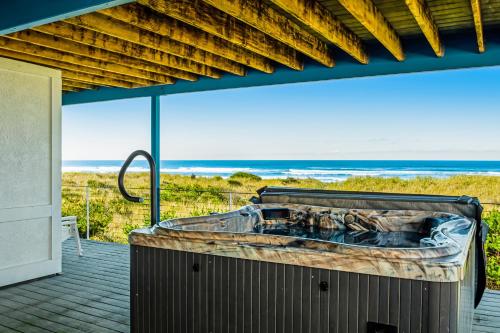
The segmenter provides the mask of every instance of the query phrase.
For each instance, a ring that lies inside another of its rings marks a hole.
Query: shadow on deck
[[[68,332],[130,332],[129,316],[129,247],[124,245],[88,241],[83,241],[84,256],[78,258],[73,240],[68,240],[63,245],[63,274],[7,288],[0,289],[0,332]],[[488,290],[475,314],[473,332],[481,332],[496,333],[500,332],[500,292]]]

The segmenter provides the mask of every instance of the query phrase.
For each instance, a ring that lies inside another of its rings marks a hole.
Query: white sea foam
[[[500,172],[490,171],[486,171],[488,172],[483,172],[479,174],[485,174],[493,176],[500,176]],[[472,174],[474,174],[473,172]]]
[[[444,171],[438,170],[363,170],[335,169],[330,170],[320,169],[291,169],[288,171],[284,171],[284,174],[294,177],[308,177],[315,176],[312,178],[317,178],[328,175],[347,176],[374,176],[372,177],[381,176],[393,177],[402,176],[419,176],[460,175],[460,174],[467,175],[483,175],[500,176],[500,172],[492,171],[462,171],[456,170],[457,171],[446,170]]]
[[[198,173],[211,174],[231,174],[237,172],[260,173],[264,173],[270,170],[262,169],[243,168],[231,167],[180,167],[178,168],[162,168],[159,170],[163,173],[179,173],[190,174],[194,173],[194,174]]]
[[[372,169],[366,168],[334,168],[330,169],[326,168],[297,168],[285,169],[273,168],[229,167],[184,166],[173,168],[160,168],[161,173],[188,175],[193,174],[203,176],[221,176],[225,178],[236,172],[245,172],[255,174],[265,179],[279,178],[277,179],[294,178],[301,179],[308,178],[312,178],[327,182],[343,181],[350,177],[361,177],[365,176],[378,177],[389,177],[412,178],[420,176],[430,176],[440,178],[463,174],[464,175],[477,175],[500,176],[500,171],[475,171],[455,169],[441,170],[411,169],[388,169],[376,168]],[[63,166],[63,172],[82,172],[105,173],[118,173],[120,169],[119,165],[76,165],[71,166]],[[149,172],[148,166],[133,166],[128,169],[128,172]]]
[[[412,170],[385,170],[381,169],[369,170],[363,170],[341,169],[333,169],[329,170],[323,169],[290,169],[287,174],[300,176],[301,175],[353,175],[364,176],[387,175],[401,175],[424,174],[432,174],[439,173],[436,171]]]
[[[178,168],[161,168],[159,172],[164,173],[187,174],[232,174],[238,172],[243,172],[259,174],[263,174],[275,171],[277,170],[245,168],[211,167],[180,167]],[[81,172],[104,173],[116,173],[120,171],[121,166],[62,166],[62,172]],[[126,172],[148,172],[150,167],[144,167],[138,166],[136,167],[129,167]]]
[[[63,172],[79,172],[100,173],[118,173],[121,167],[117,166],[63,166],[62,169]],[[149,170],[149,169],[141,167],[129,167],[127,171],[130,172],[145,172]]]

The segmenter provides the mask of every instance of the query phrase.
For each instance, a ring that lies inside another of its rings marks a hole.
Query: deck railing
[[[126,233],[134,228],[149,225],[150,218],[149,203],[149,188],[126,188],[133,194],[145,197],[144,203],[134,203],[124,200],[116,186],[62,185],[62,215],[74,215],[78,217],[78,224],[80,232],[84,238],[95,238],[103,240],[122,242],[126,240]],[[160,188],[160,220],[171,218],[204,215],[214,212],[225,212],[249,203],[249,199],[257,193],[253,192],[241,192],[217,188],[202,189],[196,187],[180,188],[167,186]]]
[[[134,203],[124,200],[119,191],[117,186],[92,186],[62,185],[63,199],[63,215],[74,215],[78,217],[79,230],[83,237],[116,242],[126,242],[126,236],[130,230],[150,224],[149,197],[149,188],[128,188],[130,192],[146,198],[144,203]],[[172,184],[168,184],[160,189],[160,220],[172,218],[205,215],[214,212],[226,212],[249,203],[249,199],[257,193],[251,192],[241,192],[217,188],[202,189],[195,186],[186,188],[179,188]],[[486,201],[482,205],[500,207],[500,203]]]

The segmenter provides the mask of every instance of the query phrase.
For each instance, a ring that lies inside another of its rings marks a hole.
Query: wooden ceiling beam
[[[433,19],[432,14],[425,0],[405,0],[406,4],[422,31],[432,48],[435,53],[438,57],[442,57],[444,54],[444,49],[440,40],[438,29],[436,24]]]
[[[202,64],[185,59],[163,52],[155,50],[114,37],[94,31],[86,29],[64,22],[55,22],[47,25],[34,28],[33,31],[41,32],[47,35],[62,38],[75,43],[103,50],[107,52],[112,52],[142,61],[172,68],[189,73],[207,76],[214,78],[220,78],[222,74],[212,68]]]
[[[400,39],[396,32],[387,20],[371,0],[359,0],[355,1],[351,0],[338,0],[341,5],[349,12],[385,47],[397,60],[402,61],[405,59],[404,53]]]
[[[331,42],[363,64],[367,64],[369,60],[360,38],[352,32],[326,8],[316,0],[269,0],[274,4],[292,16],[296,19],[316,32]]]
[[[473,17],[474,23],[477,39],[478,50],[481,54],[485,51],[485,47],[483,31],[483,27],[480,0],[471,0],[471,6]]]
[[[171,0],[167,1],[147,0],[138,0],[139,3],[152,9],[160,13],[171,17],[223,39],[233,43],[267,58],[275,61],[296,70],[303,70],[303,65],[295,49],[292,48],[280,42],[260,31],[248,25],[225,13],[214,8],[200,0]]]
[[[87,83],[76,81],[64,78],[62,83],[67,86],[79,89],[86,89],[88,90],[97,88],[98,87]]]
[[[266,73],[272,73],[274,68],[269,60],[264,57],[225,40],[190,26],[177,20],[164,15],[161,15],[144,6],[133,4],[134,5],[118,6],[100,11],[100,13],[142,29],[149,31],[200,49],[236,62]]]
[[[69,53],[93,58],[142,70],[156,72],[165,75],[192,81],[197,81],[197,75],[173,68],[156,64],[120,54],[103,49],[90,46],[80,43],[39,32],[37,31],[29,30],[7,35],[9,37],[42,46]]]
[[[314,60],[328,67],[334,67],[334,61],[330,53],[326,44],[318,38],[302,28],[292,21],[269,6],[261,0],[203,0],[204,2],[221,11],[226,13],[293,48]]]
[[[245,76],[245,68],[239,64],[227,59],[199,49],[142,29],[129,24],[98,13],[93,13],[65,20],[67,22],[82,28],[88,29],[126,41],[125,43],[132,43],[163,52],[186,59],[240,76]]]
[[[77,92],[81,90],[81,89],[69,86],[65,84],[62,84],[62,90],[65,92]]]
[[[140,86],[132,83],[114,79],[107,77],[103,77],[97,76],[65,70],[61,70],[61,74],[63,79],[68,79],[81,82],[88,83],[93,85],[114,87],[127,88],[134,88]]]
[[[102,70],[90,67],[60,61],[49,58],[44,58],[37,55],[23,53],[7,49],[4,49],[0,44],[0,56],[11,58],[41,65],[57,69],[64,69],[69,71],[101,76],[108,77],[119,80],[146,86],[149,85],[162,84],[158,82],[135,77]]]
[[[51,59],[63,62],[96,69],[118,74],[126,75],[139,80],[143,79],[164,84],[171,84],[175,83],[175,80],[168,76],[138,69],[93,58],[86,57],[60,51],[27,42],[0,36],[0,46],[1,48],[46,59]],[[140,83],[140,82],[133,81],[133,82]]]

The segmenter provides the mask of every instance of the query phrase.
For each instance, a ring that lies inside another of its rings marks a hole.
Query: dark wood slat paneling
[[[216,273],[213,256],[145,248],[144,253],[129,252],[128,246],[83,241],[85,256],[76,258],[73,240],[63,244],[63,275],[36,281],[0,290],[0,332],[43,332],[47,330],[69,332],[128,332],[130,311],[129,292],[129,267],[115,264],[113,257],[129,258],[137,263],[150,261],[146,272],[153,275],[147,286],[157,299],[146,303],[151,308],[154,303],[157,310],[151,312],[151,320],[141,323],[148,327],[141,332],[155,329],[162,332],[176,332],[173,325],[180,325],[183,332],[215,332],[210,318],[221,310],[213,307],[216,296],[214,292],[218,277],[222,277],[220,288],[226,287],[227,300],[221,301],[230,332],[253,332],[262,324],[263,332],[343,332],[337,328],[348,326],[348,331],[365,332],[366,318],[379,322],[385,315],[393,325],[397,316],[399,324],[399,332],[427,332],[428,327],[437,332],[450,328],[452,333],[455,313],[446,311],[447,304],[456,303],[458,290],[450,284],[441,288],[430,282],[391,279],[379,281],[378,277],[311,269],[305,271],[298,267],[221,258],[221,271]],[[479,308],[475,311],[473,332],[500,332],[500,318],[497,314],[500,303],[500,292],[487,291]],[[385,309],[380,306],[380,296],[389,289],[386,299],[390,305]],[[349,303],[347,314],[339,305],[340,298],[347,298]],[[328,291],[319,291],[320,281],[328,281]],[[191,269],[194,263],[201,264],[198,274]],[[177,324],[175,319],[180,314],[189,314]],[[397,312],[392,306],[398,297],[400,306]],[[297,326],[292,326],[294,313],[298,314]],[[339,320],[339,312],[348,320],[342,324]],[[295,304],[294,300],[306,300],[304,306]],[[260,318],[252,325],[252,318],[256,315]],[[142,274],[139,270],[130,272],[138,276]],[[252,267],[259,278],[253,279]],[[258,312],[252,314],[252,303]],[[262,282],[261,271],[267,272]],[[137,302],[144,302],[143,298],[136,298]],[[176,288],[184,283],[185,288]]]

